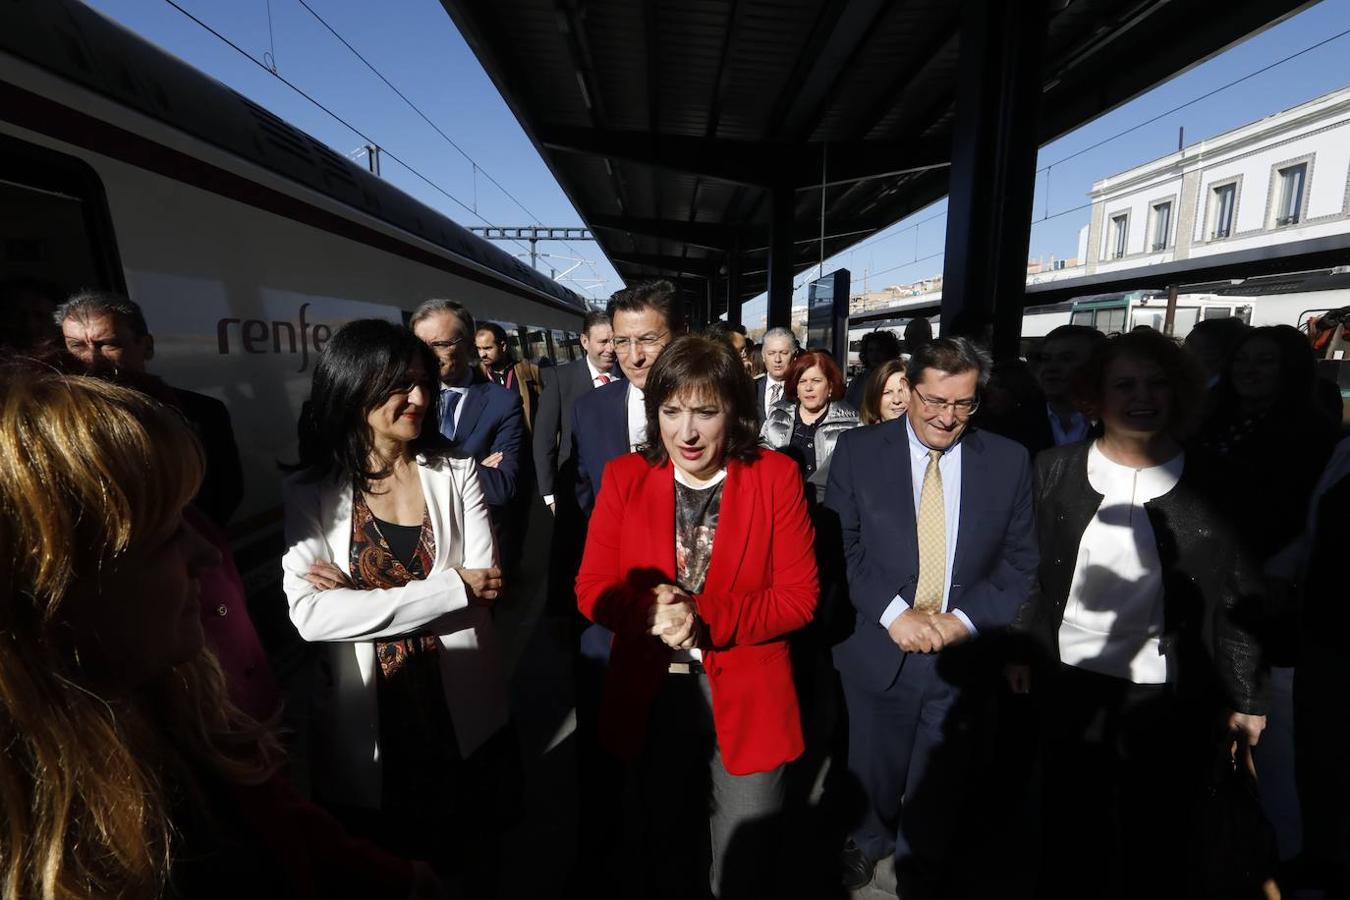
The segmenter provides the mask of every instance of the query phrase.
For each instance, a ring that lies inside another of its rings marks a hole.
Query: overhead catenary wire
[[[1153,116],[1146,120],[1054,161],[1037,170],[1038,174],[1103,146],[1111,142],[1229,89],[1350,34],[1350,27],[1289,55],[1266,65],[1181,104]]]
[[[543,225],[542,220],[507,189],[427,115],[401,90],[325,19],[305,0],[296,0],[305,10],[406,104],[409,108],[441,137],[472,166],[474,177],[475,198],[473,208],[477,212],[477,175],[482,175],[537,224]],[[579,257],[580,252],[563,240],[562,244]]]
[[[182,6],[175,0],[165,0],[165,2],[258,67],[267,72],[336,121],[370,144],[380,146],[381,152],[433,189],[487,225],[493,224],[468,205],[412,166],[321,102],[285,77],[269,68],[264,62]],[[524,244],[516,241],[523,251],[527,249]]]

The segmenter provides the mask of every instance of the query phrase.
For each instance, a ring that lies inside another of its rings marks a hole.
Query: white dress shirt
[[[1084,440],[1088,437],[1091,426],[1090,420],[1080,412],[1075,410],[1072,415],[1068,429],[1063,426],[1061,418],[1047,402],[1046,412],[1051,427],[1054,445],[1059,446]]]
[[[587,367],[591,378],[592,386],[597,387],[614,380],[616,376],[609,372],[602,373],[592,362],[589,356],[585,357]],[[607,380],[601,381],[601,375],[605,376]]]
[[[1082,535],[1058,640],[1062,663],[1139,684],[1162,684],[1168,680],[1168,668],[1160,646],[1163,627],[1163,580],[1157,542],[1144,503],[1170,492],[1178,484],[1184,465],[1184,453],[1159,466],[1137,469],[1117,463],[1106,457],[1094,442],[1088,453],[1087,472],[1091,488],[1103,496],[1102,503]]]
[[[637,450],[640,445],[646,444],[646,419],[643,390],[630,382],[628,387],[626,400],[627,408],[627,422],[630,450]]]
[[[959,440],[939,456],[938,466],[942,484],[946,538],[945,545],[946,554],[941,611],[947,612],[959,529],[961,484],[962,445]],[[905,424],[908,445],[916,525],[924,475],[929,461],[929,448],[917,438],[907,418]],[[898,593],[879,618],[880,624],[887,629],[902,613],[910,608],[910,603]],[[962,610],[950,610],[966,627],[973,637],[977,629]]]

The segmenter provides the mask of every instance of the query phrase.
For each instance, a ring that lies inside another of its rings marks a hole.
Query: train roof
[[[357,164],[242,95],[75,0],[13,0],[0,11],[0,49],[142,113],[466,259],[540,295],[545,302],[582,312],[588,308],[583,298]]]

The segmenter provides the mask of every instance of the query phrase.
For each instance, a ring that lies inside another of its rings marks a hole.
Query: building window
[[[1307,164],[1303,163],[1279,170],[1280,196],[1275,223],[1277,227],[1294,224],[1300,221],[1307,168]]]
[[[1153,220],[1152,239],[1151,250],[1156,251],[1165,250],[1169,243],[1171,222],[1172,203],[1170,201],[1156,204],[1152,206]]]
[[[1215,188],[1213,193],[1215,214],[1214,219],[1214,228],[1210,239],[1228,238],[1232,233],[1234,220],[1236,191],[1236,183],[1230,183]]]
[[[1111,217],[1112,229],[1112,259],[1123,258],[1126,253],[1128,226],[1128,213]]]

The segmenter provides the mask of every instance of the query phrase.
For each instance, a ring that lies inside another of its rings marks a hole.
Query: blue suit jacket
[[[879,691],[894,683],[904,656],[880,623],[882,613],[898,593],[912,601],[918,574],[918,549],[908,441],[903,418],[841,433],[831,461],[825,505],[839,515],[847,564],[849,594],[857,616],[853,633],[834,649],[836,668]],[[1030,463],[1025,449],[1006,438],[972,429],[962,435],[960,518],[947,611],[962,610],[981,633],[1010,625],[1035,583],[1038,561],[1033,519]]]
[[[456,431],[456,437],[450,442],[457,452],[479,461],[500,450],[504,458],[496,468],[476,466],[486,501],[492,507],[506,506],[516,493],[524,434],[523,404],[518,391],[509,390],[476,375],[463,400]]]
[[[571,428],[572,456],[577,468],[576,493],[578,503],[584,515],[589,517],[600,488],[604,468],[612,459],[630,452],[627,418],[627,392],[629,384],[625,379],[593,389],[576,400],[573,406]]]

